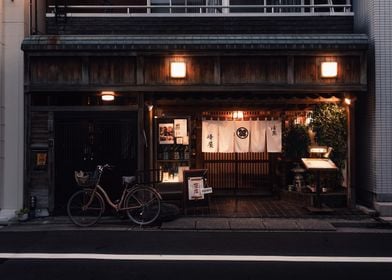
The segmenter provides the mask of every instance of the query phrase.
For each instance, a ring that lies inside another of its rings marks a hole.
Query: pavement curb
[[[254,232],[259,231],[294,231],[298,232],[315,231],[323,232],[332,231],[336,231],[343,228],[360,229],[392,229],[392,223],[385,222],[379,219],[371,218],[364,220],[325,219],[307,218],[292,218],[288,219],[278,218],[216,218],[194,217],[181,217],[172,221],[162,222],[162,224],[145,227],[141,227],[133,224],[127,220],[120,220],[116,218],[109,217],[102,220],[96,225],[88,228],[81,228],[74,225],[66,218],[61,217],[59,218],[46,218],[23,222],[19,222],[15,221],[7,226],[0,227],[0,232],[47,231],[147,231],[219,231],[223,232],[244,231]]]

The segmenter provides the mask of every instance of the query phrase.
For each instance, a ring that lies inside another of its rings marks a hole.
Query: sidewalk
[[[311,218],[232,218],[210,217],[180,217],[172,221],[164,222],[156,225],[143,227],[133,224],[126,219],[122,220],[116,217],[104,217],[95,225],[91,227],[85,228],[78,227],[72,224],[67,217],[62,216],[60,217],[50,217],[33,219],[25,222],[14,221],[10,225],[0,228],[0,232],[39,231],[124,231],[223,231],[249,231],[253,232],[262,231],[309,231],[328,232],[349,230],[352,231],[367,231],[365,230],[390,231],[392,234],[392,225],[371,217],[359,219],[347,219],[325,218],[321,219]]]

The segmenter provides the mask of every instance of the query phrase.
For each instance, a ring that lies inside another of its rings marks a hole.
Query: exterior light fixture
[[[321,76],[324,78],[332,78],[337,77],[337,73],[338,63],[336,62],[322,62],[321,65]]]
[[[350,98],[345,98],[344,101],[346,105],[351,105],[351,101],[352,102]]]
[[[115,98],[115,93],[112,91],[102,91],[101,93],[101,97],[102,101],[113,101]]]
[[[243,111],[233,111],[233,119],[243,119],[244,116]]]
[[[328,147],[324,146],[310,146],[309,149],[309,153],[314,154],[324,154],[328,152]]]
[[[185,78],[186,76],[186,63],[184,62],[171,62],[170,65],[170,77],[173,78]]]

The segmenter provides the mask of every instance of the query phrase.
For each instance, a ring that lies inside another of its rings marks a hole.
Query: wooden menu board
[[[323,158],[302,158],[302,161],[306,168],[306,169],[311,170],[336,170],[338,169],[334,163],[329,159]]]

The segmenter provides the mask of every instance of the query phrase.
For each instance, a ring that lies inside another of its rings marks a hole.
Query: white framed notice
[[[183,137],[187,136],[187,119],[174,119],[174,129],[175,137]]]
[[[204,199],[204,195],[203,191],[204,187],[204,181],[203,177],[189,177],[188,180],[188,199],[191,200],[197,200]]]

